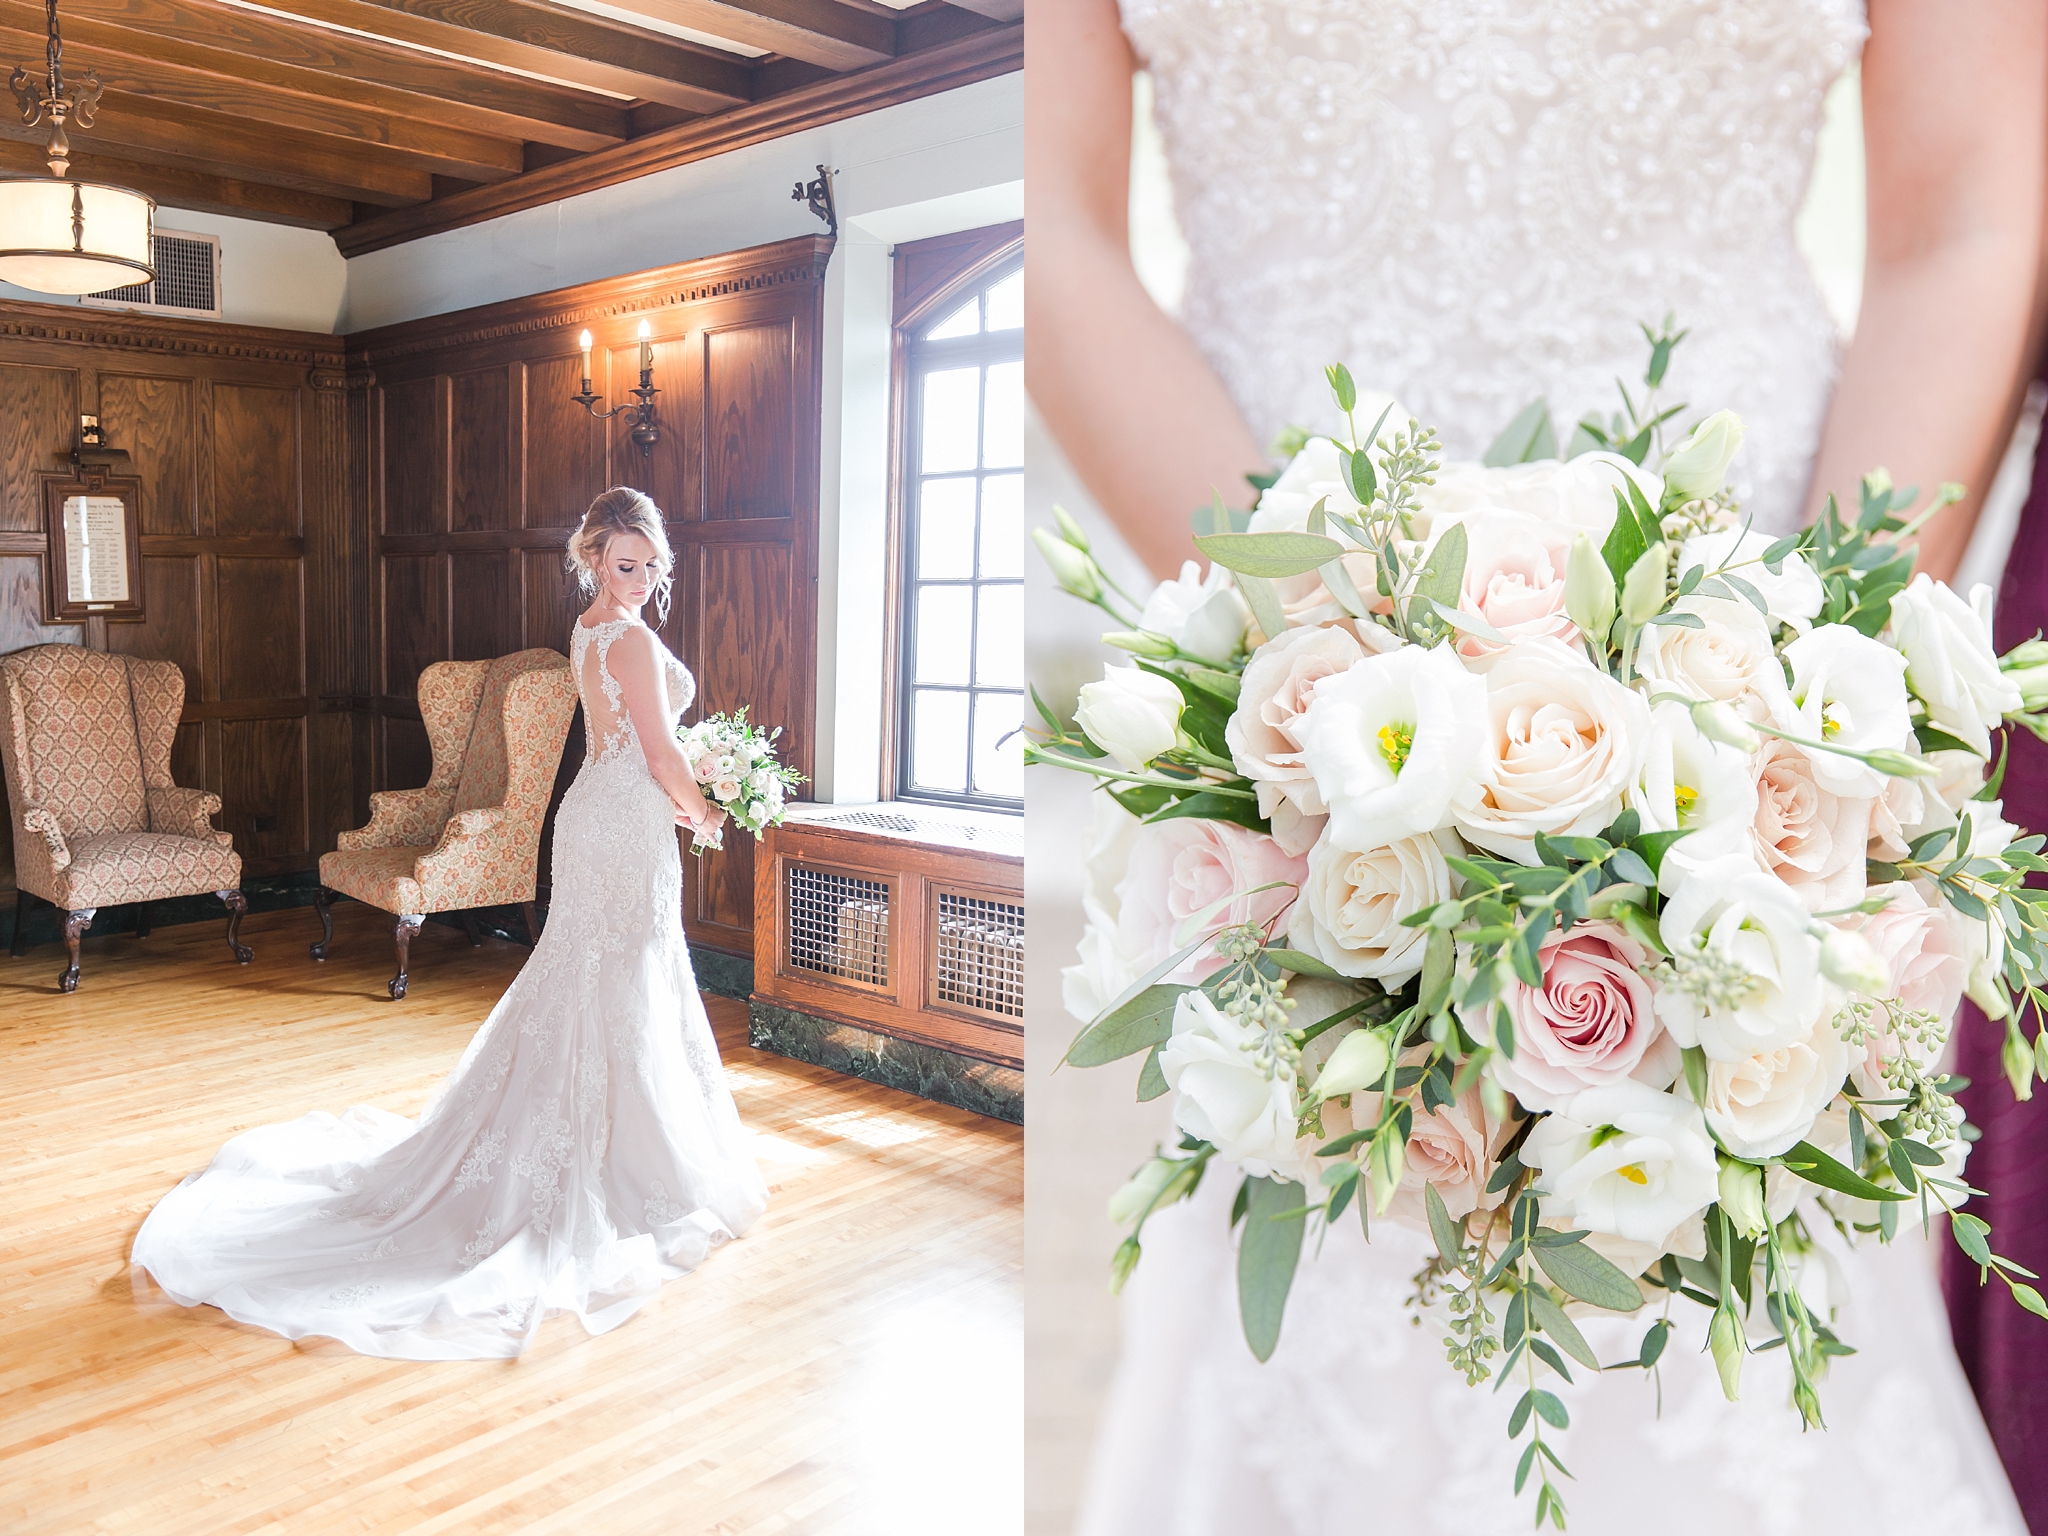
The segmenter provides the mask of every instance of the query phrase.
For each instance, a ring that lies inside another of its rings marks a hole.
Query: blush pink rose
[[[1754,846],[1761,866],[1791,888],[1810,912],[1830,910],[1858,903],[1864,895],[1866,851],[1872,834],[1873,798],[1838,795],[1818,780],[1807,752],[1791,743],[1770,739],[1756,755],[1758,807],[1753,825]]]
[[[1468,1220],[1475,1230],[1503,1200],[1505,1191],[1489,1192],[1485,1188],[1499,1162],[1499,1150],[1520,1122],[1495,1123],[1485,1112],[1481,1092],[1476,1087],[1452,1103],[1425,1114],[1415,1089],[1398,1095],[1411,1104],[1414,1114],[1402,1179],[1388,1206],[1388,1217],[1413,1228],[1428,1231],[1424,1184],[1433,1184],[1453,1220]],[[1323,1107],[1321,1125],[1326,1137],[1376,1125],[1380,1112],[1381,1094],[1361,1092],[1349,1096],[1348,1102],[1332,1101]],[[1429,1054],[1426,1048],[1404,1053],[1404,1065],[1422,1064]]]
[[[1344,627],[1297,627],[1260,646],[1249,659],[1242,676],[1238,704],[1226,727],[1226,741],[1238,770],[1256,783],[1262,812],[1271,818],[1282,796],[1303,816],[1317,816],[1324,811],[1312,774],[1304,764],[1299,729],[1319,681],[1348,669],[1366,654],[1355,635]]]
[[[1540,946],[1541,988],[1512,980],[1502,994],[1514,1025],[1514,1056],[1497,1053],[1490,1061],[1496,1080],[1530,1110],[1551,1111],[1580,1091],[1632,1078],[1661,1089],[1675,1079],[1681,1055],[1656,1016],[1653,990],[1644,977],[1650,958],[1646,950],[1612,922],[1592,921],[1551,933]]]
[[[1116,892],[1119,902],[1119,947],[1129,959],[1134,974],[1142,974],[1197,937],[1208,938],[1227,925],[1274,920],[1289,907],[1306,875],[1306,858],[1287,855],[1271,837],[1227,823],[1188,818],[1145,824],[1133,837],[1127,871]],[[1183,982],[1200,980],[1223,964],[1213,947],[1205,944],[1164,979]],[[1218,908],[1189,933],[1176,936],[1184,920],[1214,905]],[[1277,889],[1248,894],[1277,881]]]
[[[1458,518],[1466,530],[1468,550],[1459,605],[1485,621],[1511,642],[1544,634],[1570,645],[1579,640],[1578,630],[1566,614],[1564,604],[1566,561],[1574,528],[1564,523],[1545,523],[1522,513],[1487,509]],[[1456,647],[1465,658],[1482,661],[1507,648],[1501,643],[1462,633]]]
[[[1948,1021],[1960,1001],[1967,979],[1969,959],[1956,945],[1957,931],[1939,902],[1932,903],[1918,884],[1902,882],[1871,889],[1870,895],[1889,895],[1889,905],[1875,914],[1850,916],[1840,926],[1863,933],[1888,969],[1892,983],[1891,995],[1905,1008]],[[1889,1028],[1878,1031],[1860,1053],[1852,1054],[1852,1070],[1859,1092],[1877,1097],[1887,1093],[1880,1071],[1881,1058],[1909,1049],[1931,1068],[1934,1053],[1902,1040]],[[1875,1023],[1883,1024],[1882,1009],[1872,1016]]]

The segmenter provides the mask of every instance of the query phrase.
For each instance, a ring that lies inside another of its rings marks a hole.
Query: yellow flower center
[[[1824,740],[1831,740],[1838,735],[1842,727],[1842,723],[1837,717],[1837,707],[1832,703],[1825,703],[1822,709],[1822,735]]]
[[[1647,1174],[1639,1163],[1631,1163],[1619,1167],[1615,1172],[1621,1177],[1639,1186],[1647,1186]]]
[[[1411,723],[1396,722],[1383,726],[1377,733],[1381,754],[1394,774],[1399,775],[1412,748],[1415,727]]]
[[[1674,788],[1674,797],[1675,809],[1681,821],[1691,812],[1697,801],[1699,792],[1695,787],[1678,783]]]

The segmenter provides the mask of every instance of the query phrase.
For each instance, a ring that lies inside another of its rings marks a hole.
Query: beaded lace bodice
[[[579,620],[572,625],[571,660],[586,716],[586,764],[611,761],[630,748],[637,755],[641,747],[630,714],[623,705],[620,685],[607,666],[607,656],[617,639],[640,621],[628,618],[586,625]],[[671,730],[695,698],[694,675],[655,638],[663,663]]]
[[[1827,86],[1857,53],[1864,30],[1861,0],[1121,0],[1125,28],[1155,83],[1156,108],[1191,258],[1181,319],[1264,441],[1285,425],[1331,426],[1322,366],[1336,360],[1440,430],[1448,453],[1472,457],[1538,392],[1547,396],[1563,430],[1589,410],[1616,410],[1615,378],[1638,380],[1647,351],[1637,325],[1672,313],[1692,333],[1677,355],[1665,402],[1736,408],[1750,430],[1734,476],[1764,526],[1793,526],[1836,369],[1836,334],[1792,237]]]

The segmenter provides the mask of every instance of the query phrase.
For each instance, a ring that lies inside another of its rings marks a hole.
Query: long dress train
[[[147,1217],[131,1259],[181,1305],[206,1304],[289,1337],[330,1335],[362,1354],[421,1360],[517,1356],[547,1316],[570,1311],[594,1334],[614,1328],[717,1245],[744,1233],[766,1204],[766,1187],[748,1154],[680,928],[680,863],[670,800],[652,777],[605,657],[632,621],[575,626],[571,649],[591,748],[556,817],[550,918],[533,953],[417,1122],[365,1105],[258,1128],[226,1142],[209,1167],[176,1186]],[[670,710],[677,717],[695,695],[689,672],[664,651]]]

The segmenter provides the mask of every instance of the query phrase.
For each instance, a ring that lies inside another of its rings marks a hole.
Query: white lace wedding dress
[[[1837,364],[1835,335],[1792,237],[1826,87],[1861,47],[1863,14],[1848,0],[1123,0],[1125,29],[1149,72],[1191,262],[1182,320],[1259,434],[1331,423],[1322,367],[1337,360],[1438,429],[1450,454],[1474,458],[1527,400],[1545,393],[1561,425],[1615,406],[1614,381],[1639,379],[1647,352],[1637,324],[1673,312],[1692,333],[1678,350],[1666,397],[1737,409],[1749,430],[1734,477],[1765,528],[1793,528]],[[1235,1170],[1215,1168],[1195,1201],[1154,1218],[1122,1312],[1125,1340],[1079,1527],[1084,1536],[1324,1536],[1527,1531],[1530,1502],[1511,1493],[1518,1452],[1503,1430],[1515,1394],[1468,1389],[1444,1362],[1439,1324],[1410,1327],[1404,1304],[1429,1239],[1382,1224],[1369,1247],[1350,1218],[1303,1258],[1278,1352],[1261,1366],[1242,1343],[1227,1222]],[[1562,1448],[1574,1532],[2011,1534],[2025,1529],[1951,1347],[1931,1253],[1917,1237],[1843,1255],[1841,1329],[1862,1353],[1836,1363],[1823,1391],[1830,1432],[1802,1435],[1778,1354],[1751,1356],[1739,1405],[1723,1401],[1695,1312],[1664,1355],[1662,1401],[1640,1371],[1577,1380]],[[1604,1360],[1631,1357],[1642,1326],[1592,1322],[1585,1331]]]
[[[131,1260],[182,1305],[206,1304],[289,1337],[328,1335],[365,1354],[421,1360],[517,1356],[550,1314],[573,1312],[592,1334],[614,1328],[720,1243],[744,1233],[767,1202],[721,1068],[680,923],[680,869],[671,802],[651,775],[605,656],[632,620],[575,627],[571,649],[591,746],[557,814],[549,920],[535,950],[417,1122],[365,1105],[255,1129],[226,1143],[207,1170],[189,1177],[155,1206],[136,1237]],[[695,693],[690,673],[664,650],[669,708],[678,717]]]

